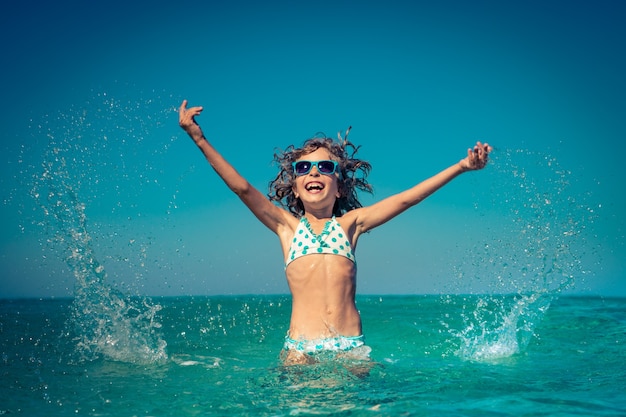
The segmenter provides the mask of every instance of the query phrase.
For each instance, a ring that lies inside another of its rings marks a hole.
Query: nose
[[[317,165],[313,165],[309,173],[309,175],[316,176],[320,176]]]

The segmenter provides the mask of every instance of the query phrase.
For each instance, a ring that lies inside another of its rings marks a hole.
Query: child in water
[[[278,236],[284,256],[286,277],[292,296],[292,310],[290,324],[281,356],[285,365],[313,363],[317,354],[330,351],[358,359],[368,359],[370,350],[364,343],[360,314],[355,305],[356,271],[355,251],[359,236],[387,222],[407,209],[419,203],[460,174],[485,167],[491,147],[479,142],[467,152],[467,156],[443,171],[405,191],[386,198],[368,207],[361,206],[356,195],[357,189],[371,192],[371,186],[365,181],[371,165],[353,157],[357,150],[347,139],[348,133],[338,142],[328,138],[313,138],[306,141],[302,148],[289,147],[274,158],[280,165],[280,172],[270,186],[269,199],[238,173],[207,140],[195,119],[202,111],[202,107],[188,107],[185,99],[179,109],[179,123],[200,149],[214,170],[260,221]]]

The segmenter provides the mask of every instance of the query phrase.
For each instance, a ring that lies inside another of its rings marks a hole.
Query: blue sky
[[[258,188],[265,191],[276,170],[271,164],[273,152],[321,131],[333,136],[352,125],[351,140],[362,146],[358,154],[372,163],[375,195],[362,197],[365,204],[403,190],[459,160],[476,140],[494,144],[493,164],[483,171],[462,176],[422,204],[361,239],[357,253],[360,293],[502,292],[553,289],[564,281],[576,282],[569,292],[626,296],[624,235],[625,187],[621,164],[626,134],[625,4],[612,1],[440,1],[226,2],[114,2],[91,3],[61,1],[43,5],[21,4],[1,17],[3,79],[2,83],[2,236],[0,240],[0,297],[71,295],[74,277],[63,260],[67,249],[30,192],[42,187],[42,164],[63,156],[68,183],[85,209],[90,243],[110,282],[131,293],[157,295],[287,293],[278,240],[255,220],[214,174],[178,126],[175,109],[183,98],[206,108],[199,121],[215,146]]]

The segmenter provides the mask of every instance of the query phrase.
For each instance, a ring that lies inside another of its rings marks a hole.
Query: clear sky
[[[297,144],[320,131],[332,136],[352,125],[351,140],[360,145],[359,156],[371,163],[374,195],[362,197],[365,204],[403,190],[459,160],[478,139],[494,145],[493,164],[483,171],[463,175],[428,200],[361,239],[357,253],[360,293],[402,293],[499,292],[553,289],[565,281],[576,283],[568,292],[626,296],[624,235],[625,179],[621,165],[626,139],[626,3],[618,1],[275,1],[181,2],[115,0],[108,2],[59,1],[42,4],[18,2],[0,17],[2,79],[1,83],[2,235],[0,239],[0,297],[71,296],[74,278],[63,260],[74,238],[43,214],[57,201],[36,200],[32,194],[46,192],[44,165],[67,177],[65,183],[85,206],[86,226],[95,258],[105,267],[110,283],[134,294],[158,295],[287,293],[278,239],[262,227],[217,177],[179,127],[175,110],[183,98],[206,109],[198,120],[213,143],[251,183],[265,192],[276,171],[271,162],[275,149]]]

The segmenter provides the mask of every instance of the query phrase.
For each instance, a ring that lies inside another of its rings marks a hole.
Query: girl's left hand
[[[469,148],[467,152],[467,157],[461,160],[459,163],[463,170],[478,170],[483,168],[487,165],[489,152],[490,153],[493,149],[489,144],[485,143],[478,142],[473,148]]]

